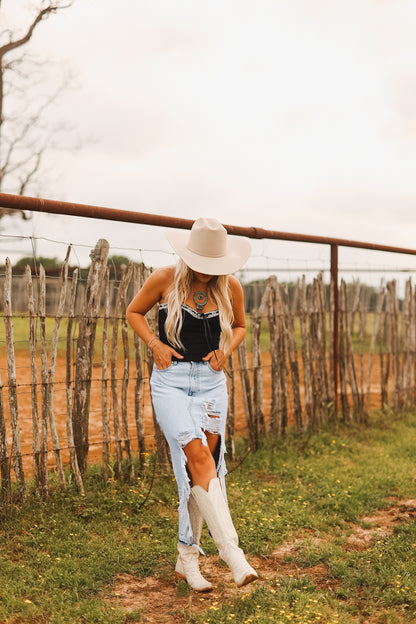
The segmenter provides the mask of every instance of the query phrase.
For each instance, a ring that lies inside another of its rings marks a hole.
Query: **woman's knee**
[[[199,471],[201,472],[211,468],[213,464],[215,465],[213,457],[209,448],[203,444],[200,439],[193,440],[184,447],[184,451],[187,457],[189,469],[192,471]]]

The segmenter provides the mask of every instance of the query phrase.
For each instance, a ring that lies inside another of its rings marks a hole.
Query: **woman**
[[[198,563],[202,525],[205,520],[222,558],[230,567],[238,587],[257,579],[257,575],[238,546],[238,538],[228,508],[225,491],[225,435],[228,398],[224,364],[229,356],[244,338],[246,332],[242,289],[238,280],[230,275],[244,264],[251,252],[248,240],[228,236],[224,227],[216,219],[198,218],[189,232],[175,231],[167,234],[168,240],[180,258],[178,265],[158,269],[153,272],[128,307],[127,318],[132,327],[153,352],[154,366],[150,381],[152,400],[157,420],[168,442],[179,495],[179,529],[178,558],[175,570],[177,576],[186,579],[192,588],[199,591],[210,591],[213,587],[200,573]],[[149,327],[144,315],[159,302],[159,338]]]

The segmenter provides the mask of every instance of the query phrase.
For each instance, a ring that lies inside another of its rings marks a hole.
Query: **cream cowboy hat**
[[[167,231],[166,237],[175,251],[192,270],[209,275],[221,275],[230,274],[241,268],[247,260],[251,251],[251,245],[247,239],[228,235],[226,230],[217,219],[200,217],[194,223],[190,232],[177,230]]]

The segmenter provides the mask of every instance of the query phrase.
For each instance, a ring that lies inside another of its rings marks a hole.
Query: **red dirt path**
[[[274,590],[279,587],[280,580],[287,577],[301,579],[309,578],[328,595],[333,595],[334,601],[338,600],[334,592],[342,583],[332,578],[326,565],[321,563],[310,567],[298,562],[298,554],[302,548],[318,548],[320,544],[331,543],[333,537],[326,535],[314,538],[294,535],[267,557],[254,556],[250,558],[250,562],[258,571],[259,579],[256,583],[237,589],[230,572],[219,560],[218,555],[200,559],[203,574],[214,584],[213,592],[206,594],[191,592],[181,596],[173,576],[173,566],[170,571],[166,563],[161,557],[160,568],[163,572],[158,575],[139,578],[126,574],[121,574],[116,577],[112,588],[106,588],[102,595],[110,605],[114,605],[128,612],[139,610],[142,615],[135,621],[150,624],[185,624],[192,614],[207,613],[209,622],[209,610],[215,610],[225,604],[232,605],[234,600],[250,594],[259,586]],[[395,527],[416,519],[416,500],[392,501],[392,506],[376,512],[370,517],[363,517],[359,523],[351,523],[342,535],[342,547],[344,551],[363,551],[369,549],[379,540],[392,535]],[[366,616],[365,623],[376,624],[384,620],[382,606],[373,617]],[[362,623],[363,619],[357,611],[356,617],[352,617],[351,622]],[[364,521],[369,528],[363,529],[361,525]],[[393,621],[404,622],[404,618]]]

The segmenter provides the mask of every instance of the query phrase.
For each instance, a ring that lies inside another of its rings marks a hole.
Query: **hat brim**
[[[192,270],[209,275],[225,275],[233,273],[241,268],[245,264],[251,253],[251,246],[248,240],[244,238],[227,235],[227,252],[225,256],[218,257],[202,256],[191,251],[186,247],[189,239],[189,232],[177,230],[169,230],[166,234],[166,238],[174,250]]]

